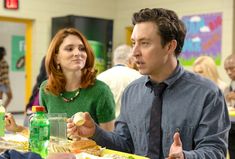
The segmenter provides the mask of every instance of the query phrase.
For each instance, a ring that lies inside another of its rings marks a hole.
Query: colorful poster
[[[12,37],[11,44],[11,51],[12,49],[11,58],[11,67],[13,72],[22,71],[24,71],[25,67],[25,37],[23,36],[17,36],[13,35]]]
[[[213,57],[218,66],[221,62],[221,50],[222,28],[222,13],[210,13],[212,14],[207,14],[188,16],[184,16],[183,15],[182,20],[186,26],[187,30],[187,32],[185,40],[183,49],[179,58],[180,62],[184,65],[192,65],[195,59],[200,56],[203,55],[207,55]]]

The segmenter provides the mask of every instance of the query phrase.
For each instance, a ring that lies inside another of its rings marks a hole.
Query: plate
[[[150,159],[148,158],[143,156],[133,155],[135,154],[126,153],[118,151],[108,149],[104,149],[106,150],[103,150],[103,155],[108,154],[114,154],[126,157],[127,159],[128,157],[131,158],[132,157],[134,159]]]

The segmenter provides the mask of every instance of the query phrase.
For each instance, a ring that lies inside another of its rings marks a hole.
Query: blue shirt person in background
[[[77,135],[89,137],[93,139],[100,145],[108,148],[144,156],[148,156],[149,144],[150,117],[152,104],[154,98],[154,94],[152,84],[166,83],[167,87],[162,96],[162,111],[161,124],[162,134],[161,138],[162,144],[160,156],[158,153],[154,158],[169,159],[210,159],[225,158],[227,152],[228,134],[230,127],[230,123],[227,109],[224,97],[220,89],[213,83],[207,79],[193,73],[184,70],[177,59],[183,47],[186,31],[184,24],[178,17],[175,12],[167,9],[158,8],[150,9],[147,8],[133,14],[132,21],[134,27],[131,38],[133,45],[133,55],[139,71],[143,76],[130,84],[125,90],[122,97],[121,110],[120,115],[116,121],[114,132],[107,132],[102,129],[93,122],[89,114],[85,112],[85,123],[81,126],[75,126],[71,119],[68,120],[68,133],[72,135]]]

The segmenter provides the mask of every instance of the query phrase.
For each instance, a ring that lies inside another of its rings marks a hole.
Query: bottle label
[[[35,126],[36,127],[32,127],[30,131],[30,136],[34,139],[36,139],[40,141],[47,140],[49,139],[49,127],[47,126],[43,127],[39,127]]]
[[[5,134],[5,113],[4,112],[0,112],[0,137],[3,137]]]

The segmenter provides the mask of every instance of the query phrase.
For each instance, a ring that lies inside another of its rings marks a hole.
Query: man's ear
[[[167,48],[169,52],[173,52],[174,53],[177,46],[177,41],[176,40],[172,40],[167,44]]]

